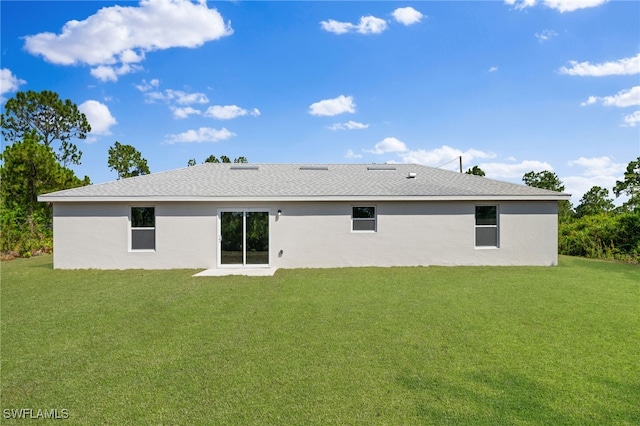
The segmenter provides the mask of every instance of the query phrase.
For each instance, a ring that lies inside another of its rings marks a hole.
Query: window
[[[487,205],[483,206],[475,206],[475,247],[498,247],[498,207],[494,205]]]
[[[376,232],[376,216],[375,207],[352,207],[352,231]]]
[[[155,250],[155,207],[131,207],[131,250]]]

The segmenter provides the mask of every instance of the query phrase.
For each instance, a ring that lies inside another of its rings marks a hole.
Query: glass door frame
[[[271,213],[270,208],[261,208],[257,207],[253,208],[239,207],[225,207],[217,209],[217,264],[218,268],[228,268],[232,269],[245,268],[261,268],[270,267],[271,261]],[[247,264],[247,241],[246,222],[247,218],[246,214],[251,212],[256,212],[267,213],[268,221],[268,263],[264,264]],[[243,213],[242,235],[243,261],[241,264],[222,264],[222,212]]]

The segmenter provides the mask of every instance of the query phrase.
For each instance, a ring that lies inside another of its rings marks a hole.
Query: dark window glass
[[[483,247],[497,247],[497,227],[476,227],[476,246]]]
[[[132,229],[132,237],[131,246],[132,250],[155,250],[155,229]]]
[[[145,227],[155,227],[155,207],[131,207],[131,224],[132,228]]]
[[[354,221],[353,222],[353,231],[375,231],[375,220],[356,220]]]
[[[352,217],[355,218],[363,218],[367,219],[371,218],[375,218],[375,207],[353,207],[352,213]]]
[[[246,212],[245,216],[246,218],[246,264],[269,264],[269,216],[268,212]]]
[[[475,215],[476,225],[497,225],[497,206],[476,206]]]

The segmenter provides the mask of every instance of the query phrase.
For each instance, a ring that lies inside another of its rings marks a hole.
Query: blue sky
[[[152,172],[185,167],[191,157],[201,162],[209,155],[245,156],[253,163],[418,163],[455,170],[459,154],[465,169],[478,164],[491,178],[519,183],[527,171],[553,170],[563,181],[575,204],[593,184],[611,189],[629,162],[640,155],[640,2],[589,0],[508,0],[504,2],[366,2],[197,2],[174,0],[116,1],[83,1],[1,1],[1,94],[3,103],[18,90],[52,90],[78,104],[94,128],[86,141],[76,141],[84,154],[76,172],[98,183],[116,179],[116,174],[107,167],[107,150],[116,141],[135,146],[147,159]]]

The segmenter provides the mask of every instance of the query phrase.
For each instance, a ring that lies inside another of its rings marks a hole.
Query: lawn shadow
[[[16,264],[20,264],[19,268],[20,267],[31,269],[46,269],[53,270],[53,259],[52,255],[48,254],[39,255],[25,258],[22,257],[9,260],[2,260],[0,263],[8,266],[12,265],[19,266]]]
[[[27,266],[30,268],[33,269],[42,269],[53,270],[53,262],[47,262],[45,263],[39,263]]]
[[[628,381],[624,382],[601,377],[591,377],[590,380],[603,386],[615,393],[618,404],[618,410],[612,413],[604,420],[609,423],[624,423],[640,425],[640,381],[636,378],[635,383],[633,377],[628,377]],[[610,412],[612,406],[608,403],[607,407]]]
[[[406,389],[414,393],[416,416],[427,423],[442,424],[511,424],[518,423],[557,424],[580,423],[581,419],[576,419],[558,411],[548,403],[553,400],[555,391],[527,377],[509,372],[498,372],[488,371],[448,378],[436,377],[429,377],[423,374],[413,374],[403,373],[397,377],[397,381]]]

